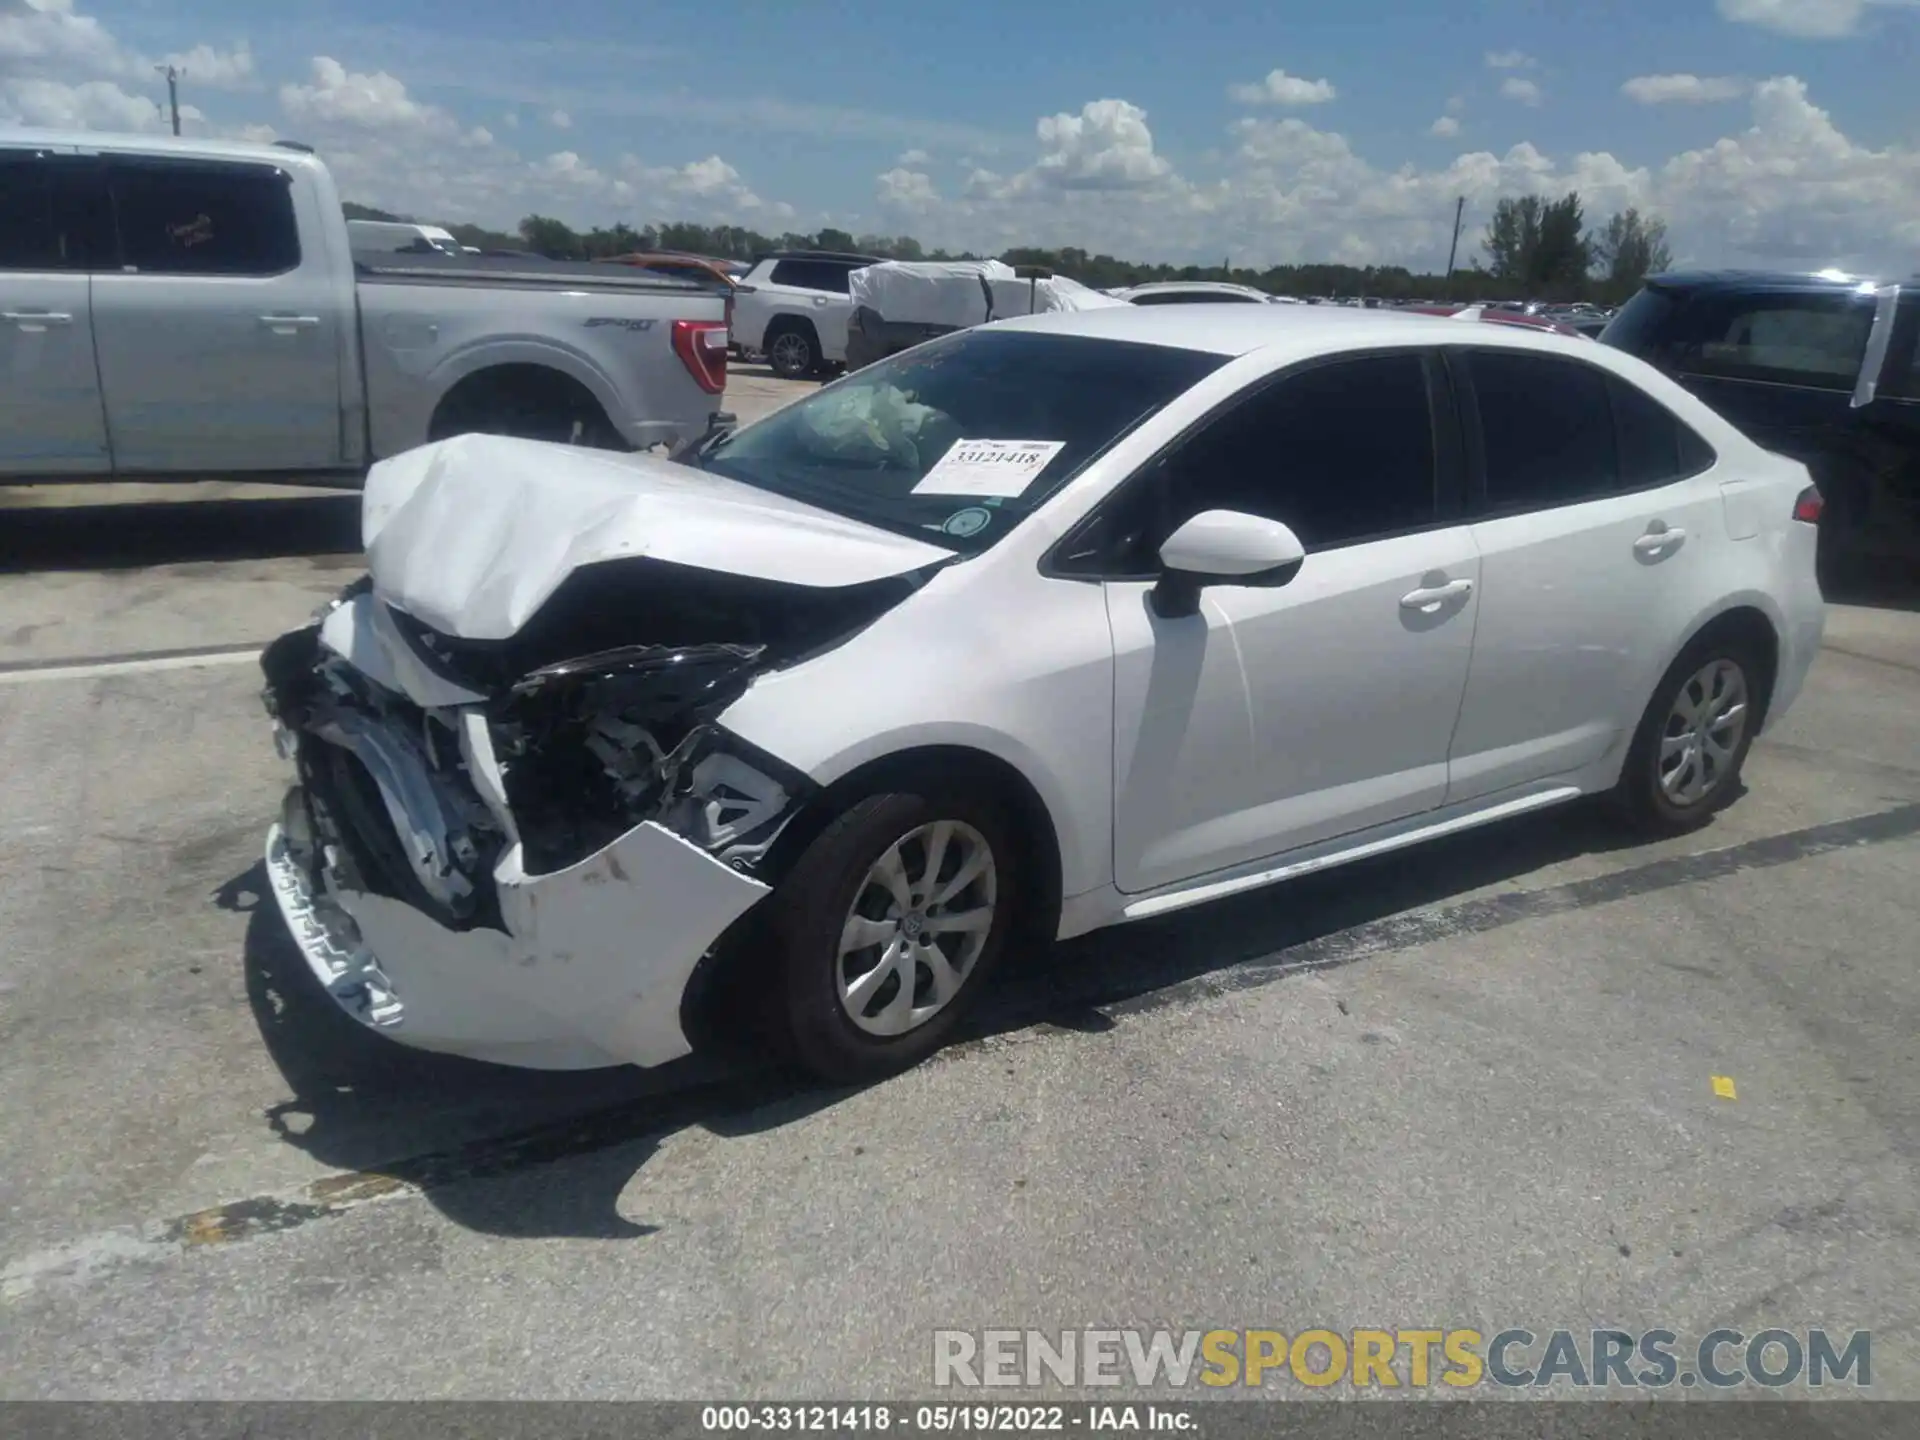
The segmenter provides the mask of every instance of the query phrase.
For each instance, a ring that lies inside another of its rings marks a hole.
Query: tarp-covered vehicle
[[[849,323],[846,366],[852,371],[944,334],[1011,316],[1098,308],[1121,303],[1068,277],[1017,269],[997,260],[937,262],[883,262],[854,271],[848,280],[854,307]]]

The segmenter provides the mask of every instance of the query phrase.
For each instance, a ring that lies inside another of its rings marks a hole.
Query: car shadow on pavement
[[[0,531],[0,573],[139,568],[157,565],[360,553],[360,494],[331,495],[5,509]]]
[[[337,1171],[367,1171],[413,1184],[449,1219],[476,1232],[515,1237],[641,1238],[651,1231],[620,1216],[619,1197],[665,1139],[688,1126],[726,1137],[760,1133],[831,1107],[852,1092],[819,1088],[771,1064],[756,1038],[743,1035],[723,1053],[699,1054],[652,1071],[530,1072],[412,1050],[371,1032],[339,1011],[308,970],[267,891],[263,865],[258,864],[219,888],[216,904],[249,914],[244,957],[247,994],[266,1046],[293,1097],[264,1116],[277,1135]],[[1432,939],[1410,923],[1401,942],[1395,918],[1575,857],[1627,847],[1636,842],[1590,806],[1576,805],[1055,946],[1006,966],[955,1046],[1038,1025],[1096,1035],[1115,1026],[1108,1010],[1156,1003],[1197,982],[1228,989]],[[1313,954],[1315,944],[1385,928],[1387,936],[1347,953]]]
[[[243,958],[246,994],[264,1043],[292,1098],[265,1110],[264,1121],[279,1138],[334,1170],[375,1173],[418,1185],[449,1219],[480,1232],[527,1237],[632,1238],[649,1232],[621,1218],[615,1202],[662,1137],[689,1123],[771,1107],[779,1122],[830,1102],[831,1096],[797,1090],[791,1078],[751,1066],[742,1055],[696,1056],[648,1071],[630,1067],[573,1072],[518,1069],[413,1049],[379,1035],[342,1013],[310,972],[271,897],[262,861],[218,888],[213,903],[248,916]],[[560,1157],[572,1160],[558,1183],[544,1173]]]

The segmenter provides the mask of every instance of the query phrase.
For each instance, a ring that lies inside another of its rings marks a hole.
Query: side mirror
[[[1160,547],[1162,574],[1151,595],[1156,614],[1168,619],[1197,613],[1201,590],[1210,584],[1272,588],[1285,585],[1296,576],[1305,560],[1305,548],[1290,527],[1279,521],[1228,510],[1211,510],[1195,515],[1179,527]]]

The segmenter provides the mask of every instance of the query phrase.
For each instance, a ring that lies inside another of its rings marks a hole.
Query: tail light
[[[1809,486],[1800,492],[1796,499],[1793,510],[1793,519],[1806,524],[1818,525],[1824,509],[1824,499],[1817,486]]]
[[[726,322],[676,320],[672,326],[672,348],[688,371],[707,394],[721,394],[726,384],[728,326]]]

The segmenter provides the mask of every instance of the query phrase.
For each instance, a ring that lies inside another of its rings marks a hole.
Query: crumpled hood
[[[854,521],[726,478],[663,460],[506,437],[467,435],[419,447],[374,465],[365,484],[362,530],[374,586],[384,600],[443,634],[471,640],[503,640],[517,633],[576,568],[601,562],[650,558],[684,566],[812,587],[837,588],[880,580],[952,558],[953,551]]]

